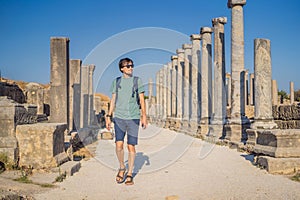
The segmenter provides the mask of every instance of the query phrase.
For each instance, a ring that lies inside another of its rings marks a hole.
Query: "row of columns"
[[[162,116],[161,113],[166,113],[166,118],[159,118],[166,122],[164,126],[179,130],[207,134],[209,130],[208,124],[214,124],[223,126],[226,122],[226,113],[227,100],[226,95],[230,94],[230,100],[228,104],[231,105],[230,116],[231,123],[243,124],[245,115],[245,91],[244,86],[246,85],[241,78],[241,74],[245,73],[244,66],[244,49],[243,6],[247,1],[228,0],[228,6],[232,11],[232,22],[231,27],[232,31],[231,48],[232,56],[231,73],[226,82],[225,63],[225,45],[224,26],[227,22],[227,17],[221,17],[212,19],[212,27],[202,27],[199,34],[193,34],[190,36],[191,40],[191,44],[183,44],[182,47],[176,50],[176,55],[171,56],[171,61],[158,71],[156,76],[157,88],[156,94],[158,106],[157,115]],[[214,34],[214,44],[212,44],[212,34]],[[212,70],[214,69],[214,77],[212,77]],[[214,53],[214,60],[212,60],[212,53]]]
[[[52,37],[50,40],[50,60],[51,64],[50,91],[50,122],[57,123],[67,123],[69,132],[92,125],[95,121],[94,101],[93,86],[93,74],[95,69],[95,65],[88,65],[86,66],[82,65],[82,61],[78,59],[69,59],[69,38],[61,37]]]

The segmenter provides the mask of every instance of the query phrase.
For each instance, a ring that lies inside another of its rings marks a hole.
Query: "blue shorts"
[[[125,134],[127,133],[127,144],[136,145],[137,145],[138,141],[138,136],[140,119],[126,119],[114,118],[115,136],[115,141],[124,141]]]

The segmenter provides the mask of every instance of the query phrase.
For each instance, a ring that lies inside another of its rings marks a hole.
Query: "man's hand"
[[[147,120],[146,115],[142,115],[141,120],[141,125],[144,130],[147,126]]]

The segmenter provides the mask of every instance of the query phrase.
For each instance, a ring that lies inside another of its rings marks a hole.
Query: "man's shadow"
[[[132,174],[134,178],[137,174],[138,174],[144,165],[150,165],[150,162],[149,157],[142,152],[137,152],[136,155],[134,165],[133,174]],[[126,167],[128,170],[128,162],[127,160]]]

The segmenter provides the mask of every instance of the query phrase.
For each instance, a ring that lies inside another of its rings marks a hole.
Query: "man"
[[[120,166],[116,178],[117,183],[121,183],[124,181],[126,168],[124,162],[124,151],[123,147],[125,134],[127,134],[128,162],[128,170],[125,183],[127,185],[132,185],[134,184],[132,175],[133,171],[135,156],[136,153],[135,146],[138,142],[138,133],[140,124],[145,129],[147,125],[146,114],[144,96],[144,88],[141,79],[133,76],[133,70],[134,66],[133,61],[129,58],[124,58],[119,61],[119,69],[122,73],[122,76],[114,80],[111,87],[112,96],[108,113],[106,117],[106,128],[110,131],[110,127],[112,114],[114,112],[115,139],[116,147],[116,153]]]

